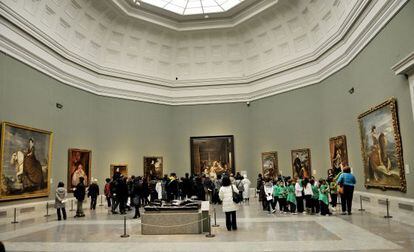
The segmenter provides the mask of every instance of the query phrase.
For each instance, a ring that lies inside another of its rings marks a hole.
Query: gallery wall
[[[92,149],[92,175],[102,183],[109,174],[110,164],[128,164],[129,174],[143,174],[143,155],[159,155],[164,157],[164,172],[177,172],[179,176],[190,170],[190,136],[235,135],[235,163],[237,170],[245,170],[253,181],[261,167],[261,152],[278,151],[279,165],[284,175],[291,175],[290,149],[311,148],[312,168],[316,170],[316,177],[325,176],[329,165],[329,137],[347,135],[350,164],[358,179],[357,190],[366,191],[363,185],[363,172],[357,116],[361,113],[393,96],[397,98],[404,159],[412,171],[407,177],[408,193],[370,189],[369,192],[414,198],[414,120],[412,116],[407,78],[394,75],[390,67],[414,49],[414,32],[410,27],[414,22],[414,2],[410,1],[347,67],[318,84],[253,102],[249,108],[243,103],[235,103],[208,105],[180,106],[176,107],[97,96],[65,85],[23,64],[4,54],[0,55],[0,121],[8,121],[54,132],[52,164],[52,187],[50,199],[58,180],[66,181],[68,148]],[[63,104],[63,109],[56,109],[56,102]],[[356,89],[352,95],[347,92],[352,86]],[[21,200],[19,203],[41,200]],[[2,202],[1,206],[14,202]]]

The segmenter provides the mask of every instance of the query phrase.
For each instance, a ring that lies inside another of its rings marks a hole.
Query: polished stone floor
[[[55,214],[47,218],[31,219],[15,224],[6,224],[0,225],[0,240],[6,244],[6,251],[141,251],[147,252],[152,251],[224,251],[228,252],[235,251],[239,252],[246,251],[365,251],[414,251],[414,226],[407,225],[368,214],[356,212],[351,216],[334,215],[329,217],[302,215],[286,215],[278,214],[270,215],[262,211],[258,202],[253,201],[248,205],[242,205],[238,212],[238,230],[229,232],[224,227],[224,216],[220,207],[216,207],[218,227],[213,228],[214,238],[206,238],[204,234],[198,235],[146,236],[140,234],[140,220],[131,220],[132,213],[127,214],[127,233],[131,236],[127,238],[119,237],[123,232],[123,217],[119,215],[110,215],[104,207],[100,207],[94,212],[87,210],[85,218],[79,219],[69,218],[65,221],[57,222]]]

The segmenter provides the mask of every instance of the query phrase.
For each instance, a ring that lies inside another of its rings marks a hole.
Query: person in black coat
[[[189,176],[189,173],[185,173],[185,178],[182,179],[183,185],[183,191],[184,197],[190,198],[192,196],[191,192],[192,194],[192,182]]]
[[[204,186],[202,182],[202,178],[201,177],[197,177],[195,183],[194,189],[195,195],[196,195],[198,200],[205,201],[205,193]]]
[[[171,201],[178,198],[178,181],[175,173],[171,173],[169,181],[168,181],[166,186],[167,194],[167,200],[170,201]]]
[[[120,214],[126,214],[126,205],[128,197],[128,191],[127,178],[123,178],[122,176],[119,180],[117,194],[117,198],[119,202]]]
[[[91,210],[95,210],[96,208],[97,198],[99,194],[99,187],[96,182],[98,181],[94,180],[91,184],[88,189],[88,197],[90,197],[91,198],[90,207]]]
[[[132,183],[131,198],[131,206],[132,204],[135,208],[135,213],[133,219],[136,219],[140,217],[140,214],[139,209],[141,205],[141,198],[143,194],[143,181],[141,177],[135,177]]]
[[[74,196],[77,200],[77,209],[75,217],[84,217],[85,215],[83,211],[83,202],[85,198],[86,192],[85,190],[84,179],[85,178],[81,177],[79,178],[79,182],[75,189],[74,194]]]

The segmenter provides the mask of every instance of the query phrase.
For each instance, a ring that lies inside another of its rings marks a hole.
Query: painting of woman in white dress
[[[68,184],[67,182],[68,191],[73,191],[73,190],[79,182],[79,178],[83,176],[84,180],[85,186],[88,186],[90,182],[91,166],[91,150],[73,149],[69,149],[68,176]]]

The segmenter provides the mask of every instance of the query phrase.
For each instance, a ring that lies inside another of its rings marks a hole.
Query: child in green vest
[[[329,183],[331,200],[331,205],[335,210],[337,203],[338,186],[335,180],[330,180]]]
[[[315,213],[319,213],[319,190],[318,186],[315,185],[315,180],[313,179],[311,179],[310,182],[312,189],[313,194],[312,197],[312,203],[311,214],[314,215]]]
[[[321,215],[325,216],[326,215],[332,215],[332,214],[329,210],[328,205],[329,207],[329,202],[328,195],[330,190],[329,185],[328,186],[326,180],[322,179],[320,179],[319,198]]]
[[[287,193],[288,191],[287,197],[287,201],[289,205],[290,209],[290,212],[295,215],[296,215],[296,203],[295,186],[295,181],[291,179],[290,178],[287,188]]]
[[[279,207],[280,211],[284,213],[288,212],[286,201],[287,195],[288,194],[287,189],[285,186],[285,185],[284,181],[280,181],[279,184]]]

